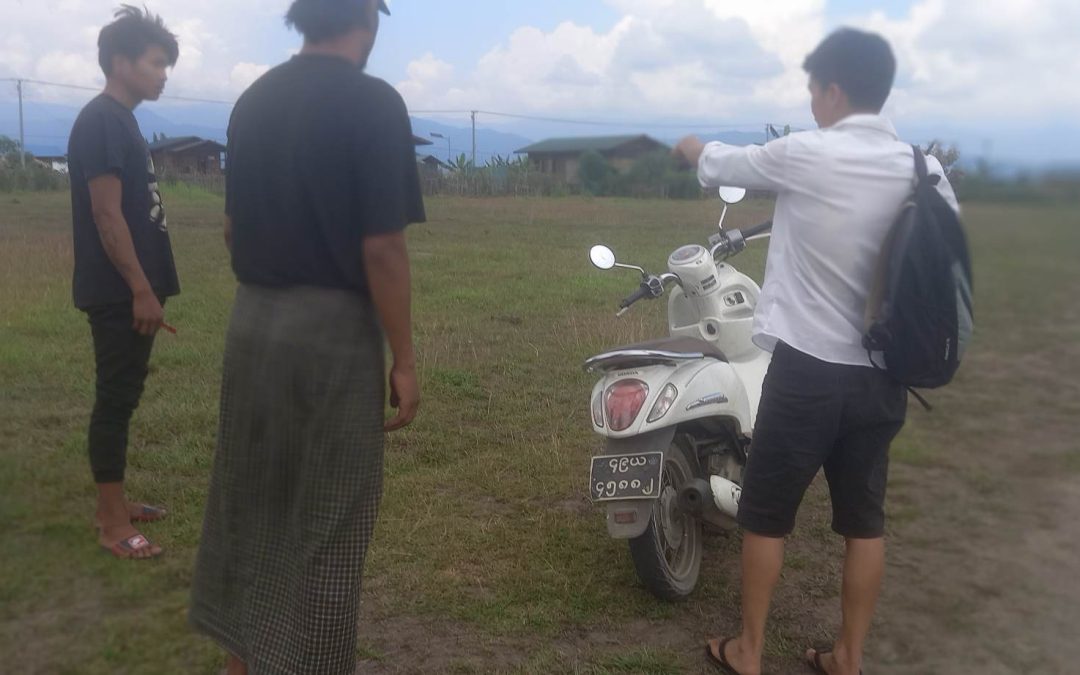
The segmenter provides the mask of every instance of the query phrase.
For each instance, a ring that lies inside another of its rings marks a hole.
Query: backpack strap
[[[888,269],[888,263],[898,234],[900,221],[910,209],[916,208],[917,199],[919,188],[929,179],[938,177],[929,175],[924,153],[918,145],[911,145],[914,157],[916,182],[911,194],[904,202],[879,251],[874,274],[864,311],[864,335],[868,334],[871,329],[880,318],[882,314]]]
[[[917,145],[912,145],[916,174],[918,181],[922,182],[926,180],[928,176],[928,171],[924,151]]]
[[[882,372],[886,372],[886,368],[881,366],[874,360],[872,348],[871,346],[867,346],[867,356],[870,363],[875,370]],[[868,337],[864,337],[864,343],[868,341]]]
[[[925,154],[921,148],[917,145],[912,145],[918,187],[924,184],[936,186],[940,181],[941,177],[936,174],[930,176],[927,164]]]
[[[905,389],[919,402],[926,412],[932,412],[933,408],[923,396],[912,387],[906,385]],[[868,347],[867,351],[868,359],[875,370],[882,372],[887,372],[886,369],[879,365],[874,361],[872,352]]]
[[[925,410],[927,412],[932,412],[933,408],[924,397],[917,392],[914,388],[910,387],[906,387],[907,391],[914,396],[921,405]]]

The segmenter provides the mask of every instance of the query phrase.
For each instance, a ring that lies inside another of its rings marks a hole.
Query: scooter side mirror
[[[609,247],[602,245],[595,245],[590,251],[590,259],[593,265],[602,270],[608,270],[613,269],[616,265],[616,258],[614,253]]]
[[[731,187],[725,186],[719,188],[719,195],[721,199],[725,204],[732,205],[741,202],[745,197],[746,193],[746,189],[738,187]]]
[[[746,189],[737,187],[721,186],[718,191],[720,198],[724,201],[724,206],[718,226],[722,232],[724,229],[723,225],[729,205],[735,204],[743,200],[746,194]]]

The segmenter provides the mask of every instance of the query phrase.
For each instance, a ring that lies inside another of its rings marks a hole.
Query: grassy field
[[[607,539],[602,514],[585,497],[589,454],[599,446],[588,425],[589,377],[580,371],[583,358],[613,345],[663,334],[663,304],[640,304],[623,320],[613,319],[616,302],[636,286],[634,275],[596,272],[587,262],[588,246],[604,241],[624,259],[658,271],[675,245],[705,241],[719,212],[715,203],[584,199],[464,200],[430,199],[428,222],[408,232],[415,273],[415,315],[424,404],[415,426],[390,438],[382,515],[366,571],[360,658],[365,672],[698,672],[702,640],[737,627],[737,539],[718,535],[708,541],[701,587],[690,601],[676,605],[659,603],[639,587],[624,544]],[[93,492],[85,455],[85,428],[93,395],[89,328],[70,302],[70,217],[66,194],[0,195],[0,653],[12,673],[216,673],[223,661],[215,645],[190,633],[184,614],[214,444],[223,335],[234,286],[220,232],[221,199],[201,192],[174,190],[165,196],[183,290],[165,312],[180,334],[159,337],[146,393],[133,425],[128,484],[134,496],[170,507],[170,519],[144,529],[168,554],[152,563],[124,564],[98,550],[90,524]],[[1080,654],[1063,640],[1056,654],[1045,653],[1076,616],[1076,589],[1054,592],[1058,580],[1080,572],[1076,518],[1062,507],[1079,504],[1080,454],[1073,434],[1079,410],[1078,216],[1062,207],[975,205],[966,214],[976,260],[978,341],[956,385],[931,396],[939,408],[932,416],[916,411],[895,449],[889,508],[894,555],[870,654],[877,672],[1052,672]],[[795,655],[803,648],[829,639],[835,623],[841,543],[829,534],[827,492],[816,484],[806,499],[771,622],[768,667],[773,672],[802,672]],[[751,201],[730,213],[731,225],[754,224],[768,215],[772,204]],[[764,245],[758,244],[735,264],[760,280]],[[1025,618],[1019,626],[1004,620],[1011,611]]]

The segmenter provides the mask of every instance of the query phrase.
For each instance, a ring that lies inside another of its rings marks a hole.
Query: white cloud
[[[628,13],[606,33],[565,21],[549,33],[527,26],[514,31],[505,42],[482,57],[472,69],[433,69],[432,64],[442,62],[430,53],[410,66],[407,79],[397,86],[413,108],[467,107],[538,113],[643,114],[688,117],[725,113],[737,114],[740,97],[752,96],[758,81],[782,74],[781,60],[761,49],[745,20],[715,15],[698,0],[670,0],[681,8],[672,14],[650,5],[647,12]]]
[[[429,52],[420,58],[411,62],[408,67],[407,72],[408,80],[399,87],[400,93],[408,100],[424,100],[430,97],[447,94],[445,83],[452,78],[454,70],[452,65],[444,61],[437,59]]]
[[[1000,121],[1044,120],[1065,116],[1071,121],[1080,111],[1080,91],[1072,83],[1080,81],[1080,58],[1073,47],[1075,30],[1080,24],[1080,5],[1070,0],[1013,0],[1009,3],[968,0],[921,0],[906,19],[891,20],[878,13],[861,20],[859,24],[882,33],[891,41],[903,66],[892,108],[901,116],[925,119],[942,118],[959,120]]]
[[[397,87],[415,109],[485,109],[547,116],[634,120],[688,120],[720,123],[766,121],[810,124],[802,60],[832,26],[826,0],[589,0],[607,3],[619,16],[612,26],[602,29],[565,22],[547,30],[521,25],[480,58],[465,64],[456,51],[443,52],[424,41],[416,41],[416,55]],[[901,124],[953,126],[1071,122],[1080,117],[1080,60],[1073,46],[1080,21],[1080,3],[1073,0],[912,0],[911,8],[900,17],[873,10],[872,4],[844,22],[882,32],[892,42],[900,63],[899,79],[888,110]],[[232,100],[268,67],[260,59],[276,60],[284,51],[284,43],[274,43],[273,54],[265,55],[267,26],[278,25],[289,0],[147,0],[151,10],[160,11],[180,38],[181,56],[165,94]],[[0,0],[4,7],[0,40],[0,77],[16,76],[93,86],[104,83],[96,62],[96,38],[116,4],[92,0]],[[31,95],[41,101],[84,101],[87,93],[31,86]],[[11,97],[6,84],[0,96]]]
[[[30,64],[31,45],[27,37],[17,33],[6,36],[0,43],[0,76],[8,77],[15,76],[24,71]]]
[[[234,66],[230,74],[230,88],[234,91],[242,91],[248,87],[257,79],[267,72],[271,67],[264,64],[257,64],[245,62],[241,62]]]
[[[96,58],[83,52],[51,51],[46,53],[36,60],[33,70],[33,77],[43,81],[87,83],[102,81],[102,74]]]
[[[408,68],[408,76],[412,79],[424,81],[437,81],[451,75],[453,71],[453,66],[447,62],[438,60],[429,51],[420,59],[412,62]]]
[[[803,59],[831,29],[823,0],[607,0],[622,18],[607,32],[565,22],[549,32],[522,26],[471,67],[464,64],[434,72],[430,65],[453,55],[427,54],[415,63],[399,87],[411,106],[422,108],[485,108],[559,116],[604,115],[625,119],[693,118],[718,122],[760,119],[809,120]],[[1019,122],[1080,114],[1080,61],[1073,47],[1075,27],[1080,25],[1080,4],[1072,0],[916,0],[905,16],[898,19],[870,9],[844,23],[882,32],[893,45],[901,65],[897,86],[887,111],[902,119],[922,123],[939,121],[960,124],[973,119],[999,118]]]
[[[97,63],[97,37],[101,27],[112,19],[112,8],[120,3],[103,3],[98,0],[63,0],[58,3],[4,0],[3,35],[0,39],[0,76],[20,77],[93,87],[102,85],[105,79]],[[147,4],[152,11],[162,13],[170,30],[177,34],[180,46],[180,58],[170,77],[166,93],[173,95],[234,99],[252,79],[250,74],[264,68],[242,55],[252,20],[270,14],[280,17],[284,0],[261,2],[257,0],[187,0],[183,3],[168,3],[163,0],[149,0]],[[51,101],[76,101],[85,99],[85,94],[35,85],[33,92],[36,99]]]

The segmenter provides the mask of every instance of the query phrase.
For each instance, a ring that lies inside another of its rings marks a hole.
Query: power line
[[[447,115],[486,115],[492,117],[571,125],[622,128],[632,127],[648,129],[747,129],[760,127],[761,122],[723,123],[689,123],[649,122],[638,120],[627,121],[567,118],[483,110],[421,109],[408,111],[413,115],[424,114]],[[80,91],[101,91],[100,87],[92,87],[34,79],[3,77],[0,81],[40,85]],[[162,99],[185,102],[234,106],[236,102],[217,99],[168,95],[162,95]]]
[[[474,111],[468,110],[409,110],[410,114],[470,114]]]
[[[637,121],[617,121],[583,120],[547,117],[490,111],[478,110],[477,113],[498,117],[557,123],[581,125],[656,128],[687,129],[694,128],[707,129],[722,128],[742,128],[759,126],[759,122],[747,123],[705,124],[701,123],[684,124],[668,123],[657,123]]]
[[[101,87],[91,87],[23,78],[2,78],[2,81],[17,82],[62,88],[71,90],[90,91],[98,92],[101,91]],[[235,105],[236,101],[229,101],[214,99],[191,97],[168,95],[163,95],[159,98],[164,99],[189,102],[229,105]]]
[[[409,110],[410,114],[444,114],[467,115],[474,113],[496,117],[553,123],[596,126],[619,127],[658,128],[683,129],[757,128],[761,122],[712,124],[702,123],[689,123],[685,124],[633,121],[587,120],[539,116],[483,110],[434,110],[421,109]]]

